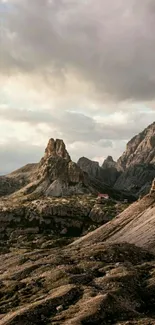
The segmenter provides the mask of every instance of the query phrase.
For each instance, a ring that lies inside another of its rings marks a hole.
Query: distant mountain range
[[[19,196],[27,195],[42,196],[54,196],[58,197],[79,194],[86,194],[90,193],[95,194],[99,192],[105,192],[114,198],[137,197],[148,193],[152,182],[155,176],[155,123],[153,123],[142,132],[129,141],[126,147],[126,150],[116,163],[109,155],[100,168],[98,162],[92,161],[85,157],[81,157],[76,164],[71,159],[67,151],[63,140],[58,140],[50,139],[46,149],[45,154],[39,163],[33,164],[29,164],[5,176],[0,176],[0,196],[10,195]]]
[[[57,139],[50,139],[46,148],[44,156],[39,163],[33,164],[29,164],[5,176],[0,176],[0,197],[11,195],[11,198],[27,197],[31,198],[46,197],[60,197],[85,194],[98,194],[98,192],[104,193],[105,192],[116,199],[124,198],[128,197],[129,201],[133,201],[134,197],[128,191],[113,189],[112,184],[117,180],[119,173],[116,169],[112,158],[107,159],[107,165],[110,164],[110,167],[107,166],[105,161],[102,170],[97,163],[84,158],[84,162],[87,161],[88,168],[85,168],[85,164],[83,165],[79,162],[83,161],[83,157],[77,164],[71,160],[63,140]]]
[[[143,195],[148,193],[152,182],[155,176],[155,122],[150,125],[143,131],[131,139],[128,143],[125,151],[116,163],[110,155],[104,162],[101,168],[98,163],[90,160],[84,157],[80,158],[78,162],[79,167],[90,175],[104,182],[116,190],[123,191],[127,191],[131,194],[136,196]]]

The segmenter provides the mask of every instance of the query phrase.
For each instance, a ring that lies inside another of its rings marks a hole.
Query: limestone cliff
[[[122,171],[124,171],[131,166],[134,166],[140,164],[155,164],[155,122],[154,122],[145,129],[140,133],[131,139],[128,143],[126,147],[126,150],[123,154],[118,160],[117,163],[117,168]]]
[[[112,187],[116,181],[120,173],[117,170],[115,166],[116,166],[116,162],[114,162],[112,157],[110,156],[102,163],[104,164],[100,167],[98,162],[94,161],[91,160],[85,157],[81,157],[78,161],[78,165],[83,171],[87,172],[89,176],[102,182]]]
[[[128,189],[132,193],[138,195],[143,194],[143,195],[148,193],[150,189],[152,181],[155,176],[155,122],[150,125],[143,131],[131,139],[126,146],[126,150],[121,157],[117,161],[116,167],[121,174],[116,181],[114,188],[119,190],[123,190]]]

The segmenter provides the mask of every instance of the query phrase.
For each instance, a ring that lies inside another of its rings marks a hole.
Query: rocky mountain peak
[[[37,165],[36,173],[31,180],[31,183],[28,183],[25,187],[21,189],[23,195],[31,195],[39,197],[43,196],[47,197],[48,196],[58,197],[75,195],[89,193],[97,193],[96,185],[92,185],[88,177],[78,165],[72,161],[66,149],[65,143],[59,139],[53,140],[55,139],[51,138],[48,143],[43,157]]]
[[[153,179],[155,178],[155,122],[146,128],[140,133],[132,138],[127,144],[126,149],[122,156],[118,159],[117,164],[117,170],[121,172],[121,174],[115,183],[114,188],[121,190],[127,190],[137,195],[137,196],[142,195],[149,193]]]
[[[154,164],[155,162],[155,122],[154,122],[146,128],[140,133],[131,139],[127,144],[126,149],[122,156],[118,159],[117,163],[117,167],[119,170],[124,171],[128,168],[135,165],[140,164]]]
[[[106,169],[109,168],[116,168],[116,162],[114,161],[112,156],[108,156],[104,161],[102,165],[102,168]]]
[[[89,159],[86,157],[83,157],[79,158],[79,159],[77,163],[80,167],[90,166],[90,165],[94,167],[95,169],[95,167],[98,168],[99,166],[99,162],[95,161],[93,161]]]
[[[45,152],[44,159],[51,157],[60,157],[68,161],[68,162],[72,160],[71,159],[66,149],[66,148],[65,144],[63,140],[59,139],[53,140],[55,139],[51,138],[48,143],[47,148],[46,146]]]
[[[85,157],[81,157],[78,161],[77,164],[83,171],[88,173],[90,175],[96,177],[98,177],[100,173],[100,167],[98,162],[97,161],[93,161]]]

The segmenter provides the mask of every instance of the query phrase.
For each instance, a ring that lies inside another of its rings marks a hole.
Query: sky
[[[141,131],[155,120],[155,4],[154,0],[40,0],[0,0],[0,174],[4,174],[20,167],[28,162],[38,162],[43,155],[49,138],[58,138],[63,139],[73,160],[77,161],[79,157],[84,156],[97,161],[101,164],[108,155],[112,155],[115,160],[122,154],[125,149],[127,141]]]

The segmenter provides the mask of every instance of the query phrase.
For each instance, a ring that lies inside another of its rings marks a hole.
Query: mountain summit
[[[48,143],[43,157],[37,165],[36,168],[36,172],[32,179],[33,181],[19,191],[23,194],[27,195],[31,194],[39,196],[51,196],[56,197],[72,195],[76,194],[93,193],[97,191],[89,184],[88,176],[84,174],[84,173],[77,164],[72,161],[66,149],[65,143],[59,139],[53,140],[55,139],[51,138]]]
[[[128,168],[139,164],[155,164],[155,122],[154,122],[146,128],[142,132],[135,136],[127,143],[126,150],[120,158],[118,159],[117,164],[117,168],[122,171],[124,171]]]
[[[142,194],[147,194],[150,189],[152,181],[155,176],[155,121],[140,133],[134,137],[127,143],[126,150],[123,154],[118,160],[116,166],[117,170],[122,173],[121,174],[114,185],[115,189],[123,190],[127,190],[134,194],[138,196]]]
[[[51,138],[48,143],[47,148],[46,146],[45,152],[44,159],[47,159],[49,157],[60,157],[68,161],[68,162],[72,160],[71,159],[66,149],[65,142],[64,144],[63,140],[59,139],[53,140],[55,139]]]

